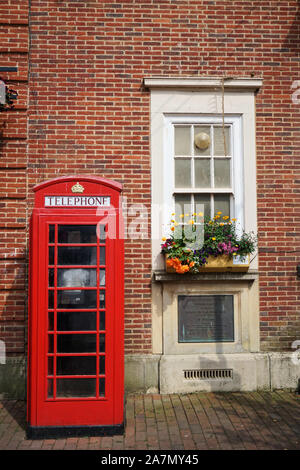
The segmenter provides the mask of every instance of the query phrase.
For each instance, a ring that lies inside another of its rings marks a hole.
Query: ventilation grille
[[[201,379],[199,380],[212,379],[218,379],[216,380],[225,379],[233,379],[233,370],[231,369],[194,369],[192,370],[184,370],[184,378],[190,380]]]

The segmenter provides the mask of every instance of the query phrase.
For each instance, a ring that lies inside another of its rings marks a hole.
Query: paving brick
[[[0,434],[0,449],[37,450],[174,450],[196,451],[201,450],[269,450],[282,449],[295,450],[300,448],[300,396],[291,392],[278,391],[274,392],[242,393],[195,393],[183,395],[127,395],[125,415],[130,419],[126,423],[124,435],[93,437],[77,437],[37,440],[27,440],[25,433],[25,403],[20,401],[0,401],[0,419],[2,434]],[[142,423],[143,431],[138,430]]]

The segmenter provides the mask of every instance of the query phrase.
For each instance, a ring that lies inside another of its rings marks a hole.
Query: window
[[[166,184],[169,195],[165,192],[168,204],[176,214],[177,219],[182,214],[188,214],[204,212],[204,216],[212,217],[221,210],[223,216],[236,217],[242,222],[243,214],[242,168],[243,164],[243,158],[241,146],[241,127],[240,116],[225,117],[224,126],[221,117],[205,116],[180,116],[166,116],[165,120],[166,128],[166,163],[169,168],[168,184]],[[195,144],[200,137],[206,141],[203,149]]]
[[[192,213],[196,203],[205,202],[203,210],[211,216],[217,208],[225,212],[229,207],[230,217],[238,218],[238,226],[246,231],[257,231],[256,208],[256,157],[255,114],[255,94],[262,85],[262,79],[244,78],[224,80],[224,96],[222,92],[222,79],[215,77],[150,78],[144,78],[144,86],[151,90],[151,149],[152,203],[151,225],[153,269],[163,269],[164,261],[161,255],[161,237],[170,234],[170,216],[175,210],[175,200],[179,201],[185,197]],[[205,128],[209,128],[211,141],[209,149],[200,150],[194,147],[193,136]],[[223,111],[226,146],[226,155],[223,155],[224,142],[223,129]],[[252,269],[257,269],[257,257],[252,262]],[[177,128],[176,151],[175,156],[175,132]],[[177,168],[177,176],[175,180],[175,161]]]

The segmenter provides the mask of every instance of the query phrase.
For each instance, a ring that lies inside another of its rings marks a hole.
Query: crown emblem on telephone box
[[[71,191],[74,193],[82,193],[84,192],[84,188],[78,181],[73,187],[72,185]]]

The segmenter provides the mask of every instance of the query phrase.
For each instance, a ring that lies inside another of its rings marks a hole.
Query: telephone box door
[[[105,213],[101,210],[95,215],[95,209],[78,210],[73,214],[74,208],[65,210],[61,208],[55,213],[43,210],[33,215],[32,228],[31,289],[30,318],[29,402],[29,428],[33,437],[47,431],[46,436],[66,430],[68,434],[117,432],[123,428],[123,324],[121,299],[122,295],[122,253],[121,240],[115,236],[109,236],[110,226],[116,227],[117,211]],[[107,193],[107,186],[100,189]]]

